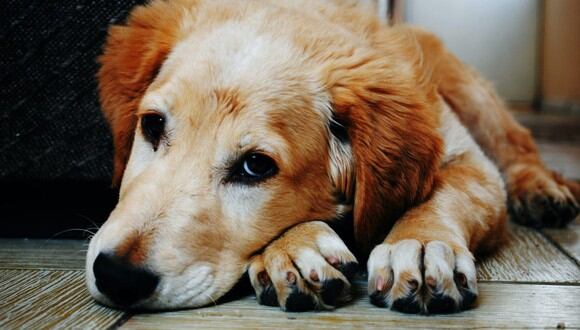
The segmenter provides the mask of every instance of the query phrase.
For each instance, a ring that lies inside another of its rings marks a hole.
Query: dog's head
[[[200,306],[219,298],[231,288],[245,271],[252,256],[287,229],[301,222],[316,220],[332,221],[352,211],[355,237],[362,251],[385,233],[392,221],[406,208],[423,200],[431,188],[440,145],[434,132],[435,120],[425,110],[427,99],[415,90],[413,70],[395,67],[391,60],[376,55],[368,48],[350,45],[343,37],[335,50],[328,48],[335,32],[320,32],[322,42],[316,43],[316,35],[292,39],[298,31],[265,29],[255,20],[211,23],[206,27],[188,28],[178,23],[185,11],[176,9],[165,1],[135,10],[126,26],[112,27],[101,63],[99,81],[103,110],[112,128],[115,145],[115,180],[121,184],[118,205],[91,242],[87,258],[87,281],[90,292],[98,300],[109,305],[140,308],[168,308]]]

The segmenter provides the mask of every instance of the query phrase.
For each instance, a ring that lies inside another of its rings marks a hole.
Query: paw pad
[[[422,308],[421,307],[415,296],[409,296],[404,298],[400,298],[394,301],[392,307],[395,310],[405,313],[412,314],[416,314],[420,312]]]
[[[278,302],[278,298],[275,290],[273,286],[269,285],[265,287],[264,288],[259,295],[259,303],[263,305],[270,306],[279,306]]]
[[[296,288],[295,288],[286,299],[285,309],[290,312],[298,312],[307,311],[315,309],[316,305],[314,298],[312,296],[305,293],[301,292]]]
[[[432,297],[427,306],[428,313],[437,314],[451,313],[456,311],[456,304],[454,300],[450,297],[441,293],[437,293]]]
[[[339,298],[343,290],[345,285],[343,281],[339,279],[331,279],[325,281],[322,286],[321,291],[321,296],[324,302],[329,305],[336,306]]]

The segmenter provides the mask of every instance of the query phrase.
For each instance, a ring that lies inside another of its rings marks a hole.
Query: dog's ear
[[[373,245],[385,237],[396,219],[400,217],[405,210],[424,201],[433,189],[441,154],[442,142],[437,130],[438,119],[434,111],[428,111],[429,104],[436,101],[434,91],[427,93],[419,91],[410,73],[391,65],[388,59],[368,56],[359,56],[336,61],[325,72],[326,87],[330,94],[335,119],[346,132],[350,149],[354,162],[353,170],[355,185],[352,198],[353,202],[354,232],[358,247],[362,253],[368,252]]]
[[[125,25],[114,26],[110,28],[108,37],[103,54],[99,59],[101,67],[97,75],[102,109],[105,117],[109,123],[113,134],[115,151],[114,164],[113,184],[118,185],[122,178],[124,170],[130,154],[136,123],[135,112],[144,93],[155,77],[176,38],[175,26],[179,20],[174,16],[180,11],[172,11],[165,2],[158,1],[148,6],[137,7],[133,10]]]

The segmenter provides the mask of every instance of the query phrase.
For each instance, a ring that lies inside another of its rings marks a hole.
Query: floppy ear
[[[122,178],[124,170],[130,154],[136,123],[135,112],[144,93],[155,77],[161,65],[175,41],[176,37],[175,23],[168,24],[168,22],[179,22],[175,16],[180,11],[174,10],[164,2],[155,2],[148,6],[140,6],[133,10],[126,24],[122,26],[114,26],[110,28],[108,37],[103,54],[99,59],[101,67],[97,75],[102,109],[105,117],[109,123],[113,134],[115,150],[113,184],[118,185]]]
[[[435,102],[434,90],[430,93],[421,92],[409,73],[391,65],[387,59],[369,56],[349,59],[339,60],[328,69],[326,79],[336,120],[346,128],[350,145],[354,159],[354,172],[355,180],[353,214],[354,220],[354,233],[358,248],[364,253],[385,237],[396,219],[400,217],[404,211],[426,199],[432,191],[442,151],[442,142],[437,131],[438,118],[435,111],[429,110],[429,102]]]

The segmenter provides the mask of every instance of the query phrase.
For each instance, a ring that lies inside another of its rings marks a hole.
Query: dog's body
[[[369,290],[373,303],[409,312],[448,312],[470,307],[477,294],[473,253],[495,247],[503,237],[506,218],[506,195],[517,219],[542,224],[563,224],[577,215],[578,187],[544,168],[530,134],[516,123],[489,85],[447,51],[436,38],[423,30],[402,26],[388,29],[356,1],[158,0],[134,10],[126,25],[112,28],[102,61],[99,80],[104,113],[111,124],[115,140],[115,178],[121,185],[119,205],[91,242],[87,258],[87,282],[92,295],[102,303],[129,308],[169,308],[202,306],[225,294],[247,270],[260,302],[292,310],[331,308],[347,298],[355,257],[329,224],[350,218],[357,253],[368,256]]]

